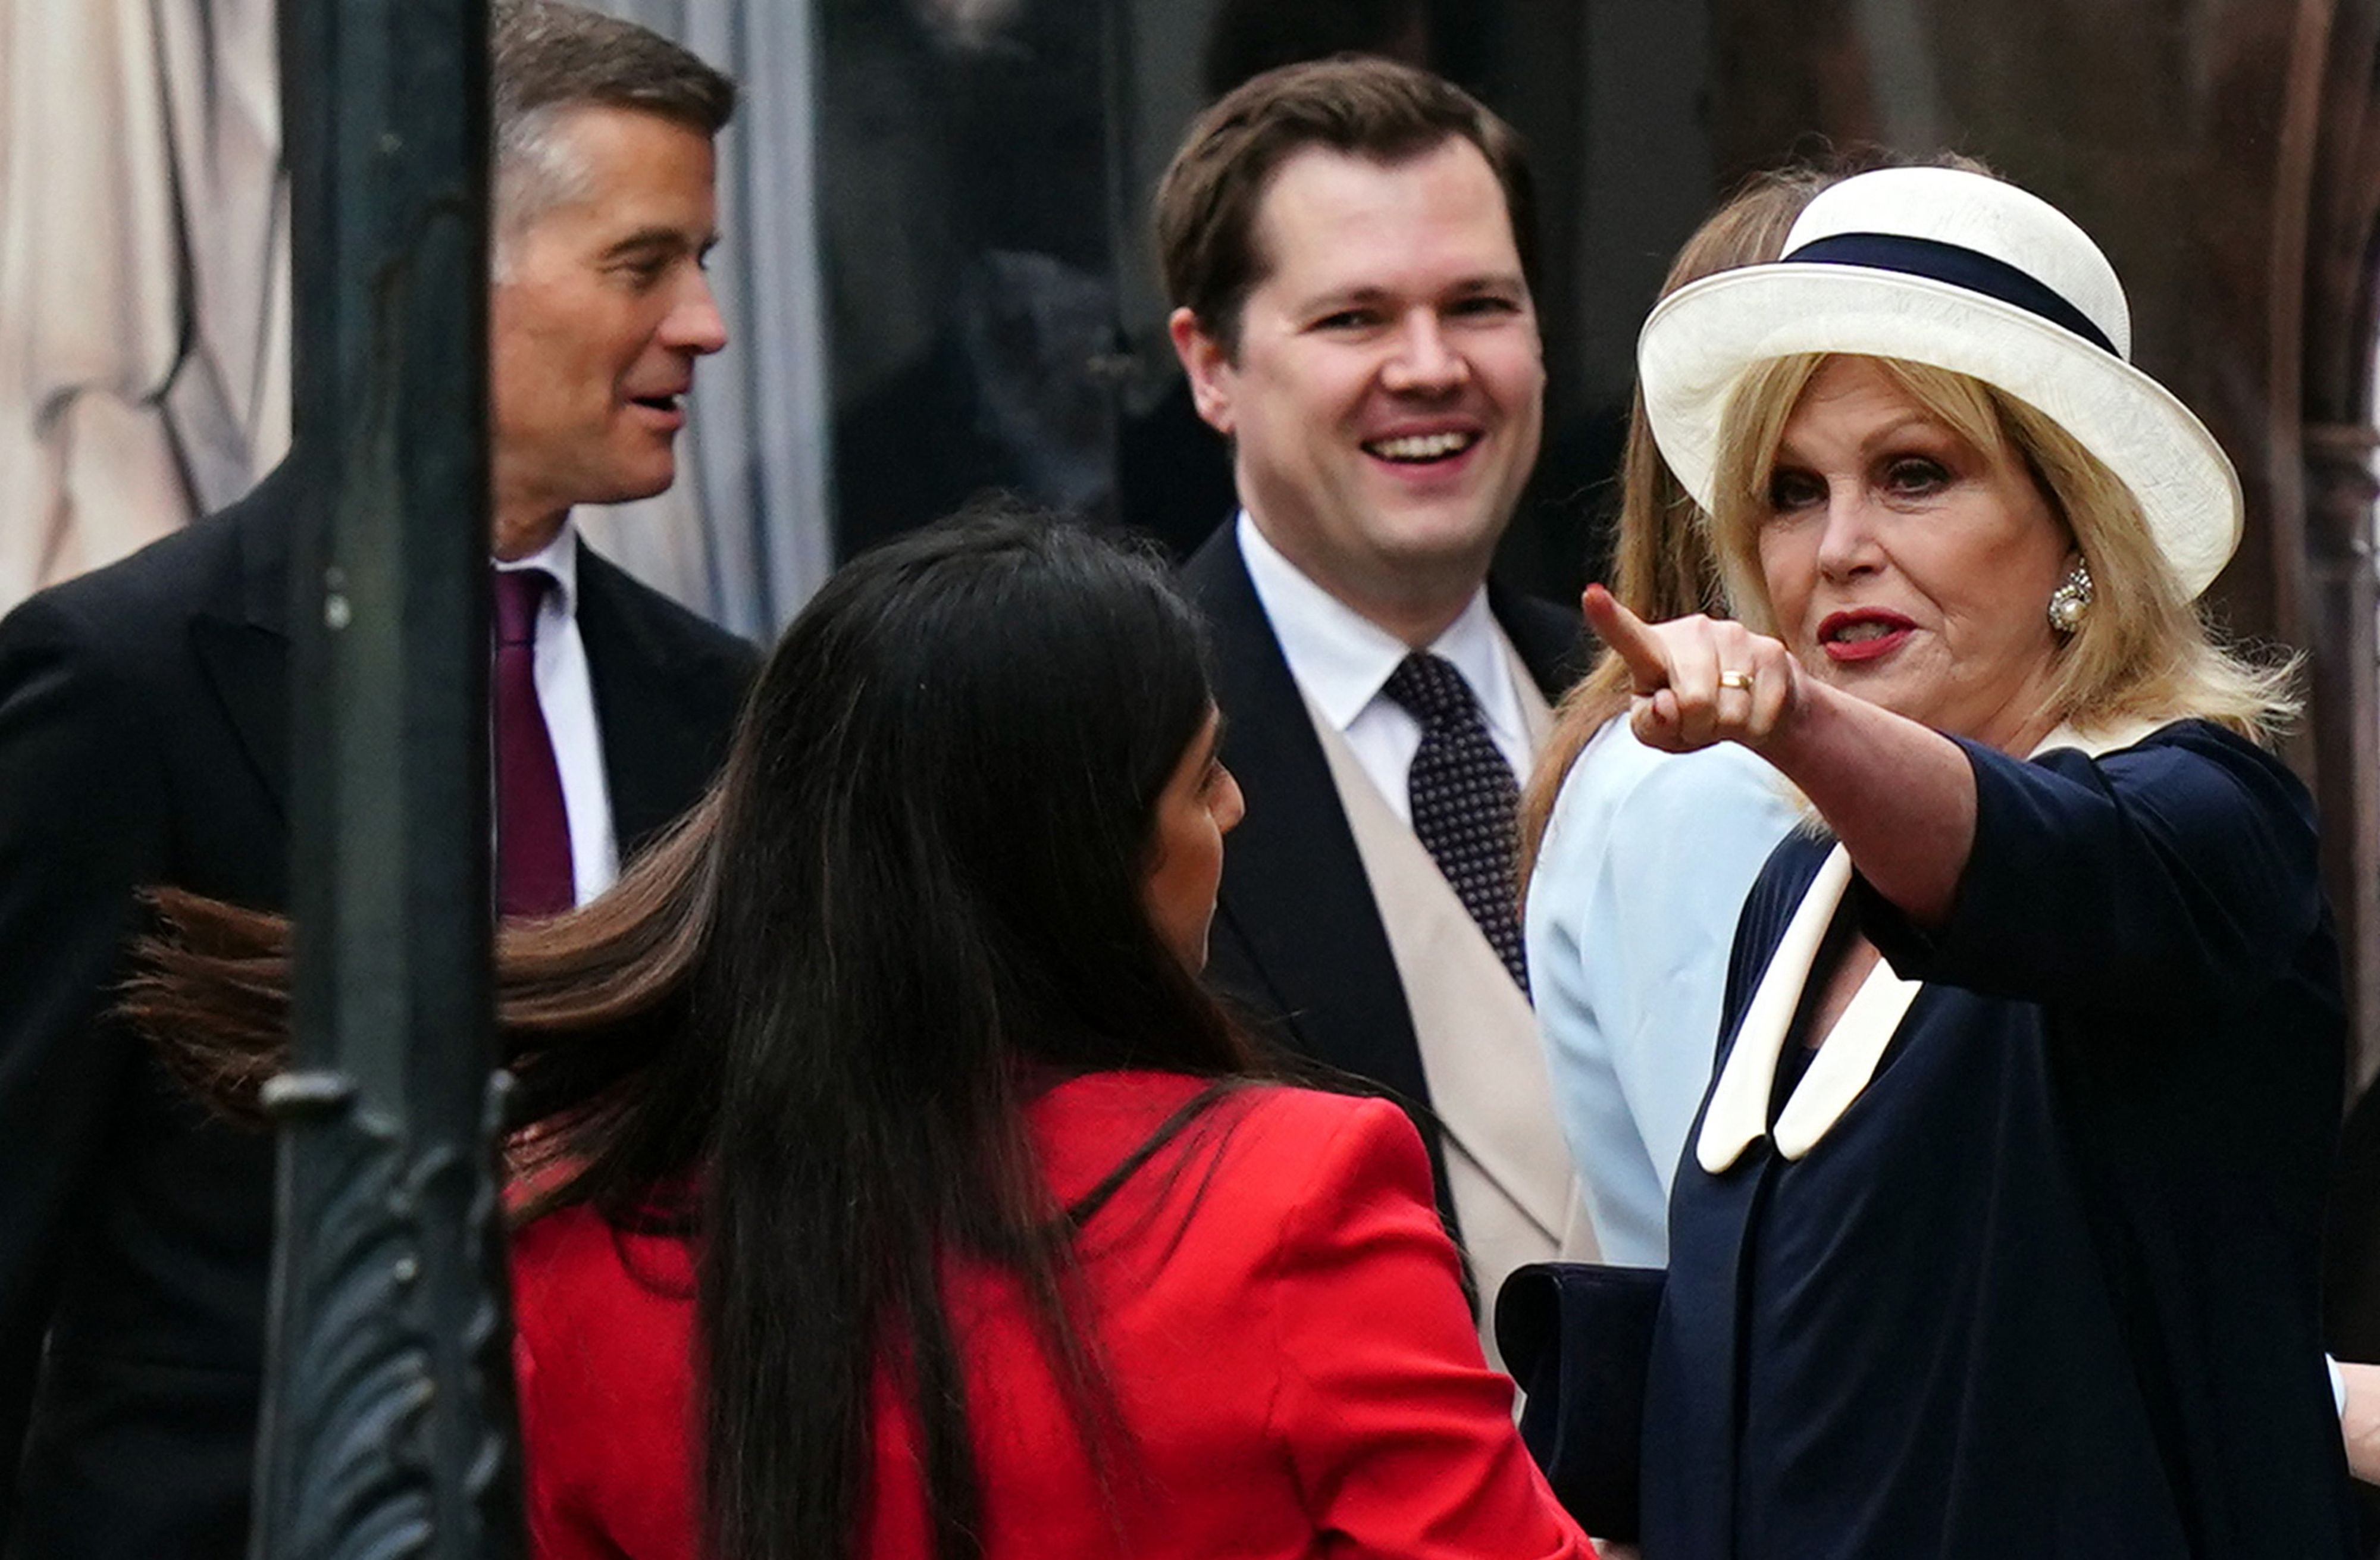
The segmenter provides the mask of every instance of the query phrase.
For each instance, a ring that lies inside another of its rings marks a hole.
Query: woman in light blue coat
[[[1624,666],[1609,650],[1565,700],[1521,807],[1528,962],[1560,1120],[1607,1262],[1656,1268],[1666,1261],[1666,1210],[1672,1172],[1711,1072],[1722,986],[1740,908],[1760,865],[1797,816],[1788,792],[1767,764],[1732,744],[1682,756],[1645,747],[1628,728],[1631,683]],[[1632,412],[1613,561],[1617,596],[1647,620],[1724,610],[1702,512],[1671,477],[1649,434],[1640,402]],[[1759,175],[1706,221],[1675,257],[1663,294],[1723,270],[1775,259],[1794,217],[1836,175],[1800,165]]]

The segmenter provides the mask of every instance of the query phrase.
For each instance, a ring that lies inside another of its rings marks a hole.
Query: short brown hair
[[[1293,153],[1314,145],[1393,165],[1421,156],[1459,137],[1478,148],[1500,183],[1525,279],[1535,284],[1534,197],[1522,140],[1511,127],[1460,88],[1427,71],[1377,57],[1342,56],[1283,67],[1255,77],[1214,103],[1195,121],[1160,183],[1154,203],[1156,244],[1169,302],[1190,310],[1204,333],[1235,352],[1242,305],[1269,268],[1256,243],[1257,215],[1273,174]]]

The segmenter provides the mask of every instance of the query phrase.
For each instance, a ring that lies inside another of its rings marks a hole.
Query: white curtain
[[[273,0],[0,0],[0,610],[43,585],[110,561],[240,495],[281,457],[288,441],[289,298]],[[744,101],[720,151],[723,238],[712,270],[735,340],[701,369],[677,487],[646,503],[582,512],[590,538],[642,577],[735,629],[765,637],[790,617],[831,567],[828,416],[813,189],[813,34],[808,0],[602,0],[605,7],[678,39],[744,82]]]
[[[0,0],[0,607],[43,585],[114,559],[240,494],[281,456],[288,438],[288,284],[271,0]]]

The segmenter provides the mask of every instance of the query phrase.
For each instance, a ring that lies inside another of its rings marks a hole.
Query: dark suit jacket
[[[1210,944],[1209,971],[1269,1024],[1271,1037],[1299,1054],[1389,1086],[1408,1103],[1427,1107],[1428,1096],[1415,1034],[1385,930],[1318,739],[1239,550],[1232,523],[1219,527],[1184,568],[1184,583],[1210,624],[1215,661],[1215,695],[1225,721],[1223,758],[1243,789],[1248,810],[1228,845]],[[1489,602],[1497,620],[1549,701],[1576,677],[1577,615],[1489,583]]]
[[[10,1557],[237,1555],[243,1553],[271,1240],[272,1142],[204,1120],[128,1033],[101,1016],[135,922],[132,889],[163,881],[260,909],[286,903],[288,551],[300,498],[285,466],[241,502],[115,565],[34,596],[0,623],[0,1528]],[[751,648],[582,550],[578,606],[623,853],[696,799],[716,768],[756,658]]]
[[[1717,1173],[1686,1154],[1671,1194],[1669,1264],[1649,1367],[1643,1422],[1643,1550],[1654,1557],[1992,1560],[2016,1555],[2168,1560],[2340,1560],[2353,1552],[2346,1469],[2315,1329],[2320,1228],[2347,1033],[2337,945],[2319,881],[2316,819],[2305,788],[2277,758],[2204,721],[2180,721],[2097,758],[2066,747],[2027,762],[1965,741],[1977,788],[1973,843],[1945,920],[1922,928],[1854,877],[1845,912],[1900,979],[1922,983],[1862,1093],[1815,1147],[1789,1161],[1764,1132]],[[1777,847],[1746,900],[1730,962],[1719,1066],[1741,1046],[1796,1046],[1807,1028],[1742,1034],[1751,1004],[1832,844],[1796,833]],[[1774,970],[1790,991],[1810,975],[1806,963]]]

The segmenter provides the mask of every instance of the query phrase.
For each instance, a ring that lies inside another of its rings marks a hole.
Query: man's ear
[[[1232,362],[1222,345],[1204,332],[1193,312],[1187,307],[1175,308],[1168,319],[1168,333],[1191,388],[1196,408],[1202,420],[1228,438],[1234,432]]]

